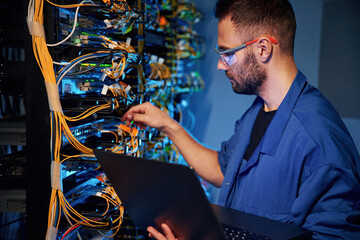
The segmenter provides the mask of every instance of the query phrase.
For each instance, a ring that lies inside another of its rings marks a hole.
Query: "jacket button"
[[[229,182],[225,182],[225,186],[228,186],[229,184]]]

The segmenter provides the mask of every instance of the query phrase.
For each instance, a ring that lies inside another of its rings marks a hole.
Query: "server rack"
[[[83,2],[93,6],[81,6],[76,13],[76,7],[71,9],[55,6],[60,5],[79,4],[74,0],[59,0],[51,3],[43,1],[44,24],[46,43],[58,42],[69,36],[76,14],[80,17],[74,35],[63,45],[47,48],[54,62],[68,64],[79,56],[93,53],[98,50],[105,50],[107,54],[99,56],[91,61],[82,62],[64,74],[58,89],[64,115],[75,116],[94,106],[111,102],[110,109],[104,109],[69,127],[69,133],[74,139],[61,136],[61,154],[76,154],[80,150],[71,146],[71,141],[78,141],[80,145],[90,148],[111,148],[126,154],[133,154],[164,161],[183,161],[169,139],[154,129],[142,131],[134,126],[128,130],[124,125],[112,122],[130,107],[145,101],[149,101],[165,110],[176,120],[181,121],[187,98],[186,94],[202,91],[204,83],[196,71],[194,61],[200,58],[203,53],[203,39],[192,31],[192,25],[201,17],[192,1],[157,1],[147,0],[137,1],[98,0]],[[51,171],[54,160],[54,140],[56,136],[54,129],[54,115],[49,108],[49,94],[44,83],[44,78],[33,52],[34,37],[28,36],[25,22],[26,8],[31,1],[23,0],[21,9],[22,28],[26,62],[23,66],[26,113],[26,163],[25,167],[26,189],[26,239],[61,239],[76,239],[76,231],[70,233],[71,227],[64,214],[60,214],[50,231],[47,226],[52,207],[57,208],[49,203],[54,186]],[[101,174],[94,164],[94,158],[87,156],[81,156],[67,164],[60,164],[60,180],[66,200],[76,207],[80,214],[94,220],[94,209],[103,210],[104,205],[95,194],[88,194],[105,186]],[[123,213],[122,225],[118,233],[112,237],[116,239],[146,239],[145,233],[135,228],[126,214],[121,212],[110,213],[100,220],[105,226],[92,227],[75,222],[82,233],[98,235],[95,231],[99,230],[111,236],[115,231],[109,231],[112,219]],[[124,56],[127,58],[125,70],[120,76],[114,76],[118,59]],[[127,42],[132,44],[135,51],[122,54],[114,45],[121,45]],[[56,74],[61,73],[62,66],[52,65]],[[118,90],[107,90],[110,94],[99,94],[109,87]],[[95,32],[94,21],[98,27],[102,23],[103,28]],[[111,12],[115,6],[119,7],[119,12]],[[75,75],[81,71],[92,74]],[[113,131],[117,134],[115,142]],[[121,126],[114,129],[115,124]],[[111,72],[105,76],[106,71]]]

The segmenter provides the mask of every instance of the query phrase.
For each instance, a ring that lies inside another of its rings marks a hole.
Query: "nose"
[[[228,69],[227,67],[220,58],[218,59],[217,68],[219,70],[224,70],[224,71]]]

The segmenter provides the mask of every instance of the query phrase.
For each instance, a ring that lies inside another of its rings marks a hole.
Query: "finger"
[[[129,119],[129,114],[127,111],[120,119],[121,122],[127,122]]]
[[[131,122],[132,115],[135,111],[135,113],[137,112],[135,108],[135,110],[131,108],[132,109],[130,109],[121,117],[121,121],[124,122],[128,120],[130,120]]]
[[[130,116],[134,113],[143,113],[145,112],[144,107],[143,105],[137,105],[132,107],[121,117],[121,121],[124,122],[128,119],[129,114]]]
[[[147,230],[150,234],[148,235],[155,238],[158,240],[167,240],[165,236],[159,232],[154,228],[152,227],[148,227]]]
[[[133,116],[129,114],[130,115],[128,115],[125,117],[121,118],[121,121],[125,123],[125,125],[129,127],[132,123],[133,121],[132,122]]]
[[[175,240],[175,237],[172,231],[168,225],[164,223],[162,224],[161,225],[161,226],[165,235],[167,240]]]
[[[137,124],[148,125],[148,124],[150,121],[149,122],[149,117],[145,114],[134,114],[130,115],[132,116],[132,121]]]

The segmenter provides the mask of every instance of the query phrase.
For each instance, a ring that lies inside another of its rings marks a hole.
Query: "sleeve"
[[[356,176],[352,170],[331,165],[327,165],[318,168],[301,184],[298,197],[294,203],[292,209],[294,219],[294,223],[302,226],[313,231],[313,239],[360,239],[360,184]]]
[[[229,146],[230,145],[229,141],[223,141],[221,145],[221,149],[222,150],[218,151],[218,158],[221,169],[222,172],[225,177],[225,175],[226,171],[230,156],[229,151],[230,153]]]
[[[234,146],[235,143],[239,137],[239,136],[238,132],[242,125],[242,121],[243,117],[242,118],[235,122],[235,133],[231,136],[229,140],[225,141],[222,142],[220,151],[218,151],[218,158],[222,173],[223,173],[224,177],[225,175],[228,163],[233,152],[236,147],[237,146]]]

